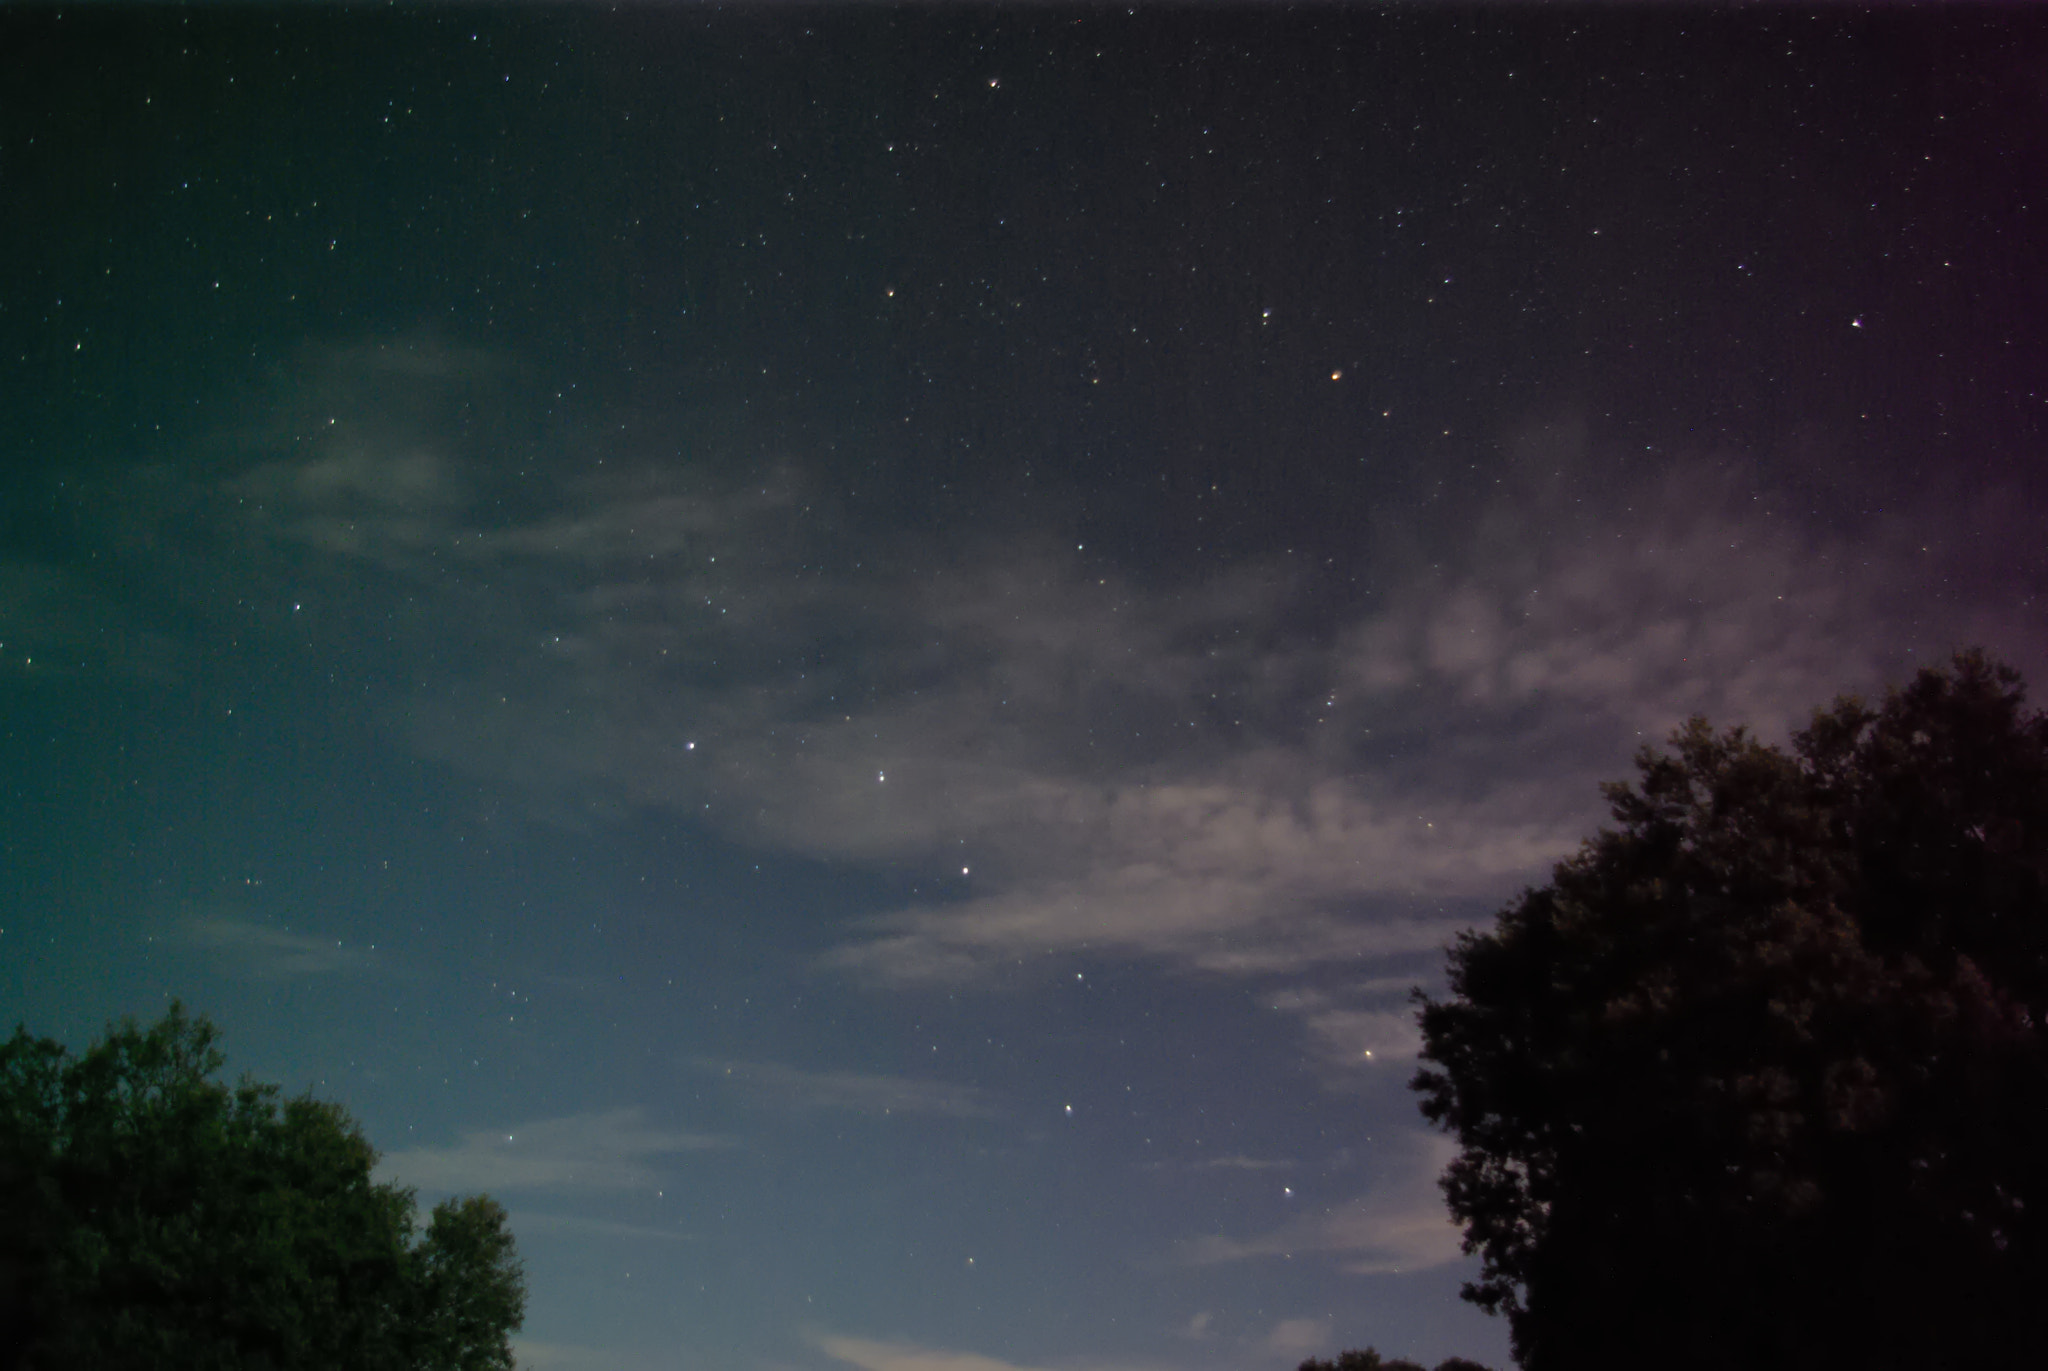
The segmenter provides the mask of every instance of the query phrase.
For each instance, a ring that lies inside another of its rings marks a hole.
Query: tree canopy
[[[1354,1349],[1341,1352],[1334,1361],[1311,1358],[1301,1363],[1297,1371],[1426,1371],[1422,1364],[1403,1358],[1385,1359],[1371,1346],[1361,1351]],[[1434,1371],[1489,1371],[1485,1366],[1454,1356],[1439,1363]]]
[[[1442,1186],[1484,1270],[1465,1297],[1509,1317],[1517,1357],[1527,1368],[2048,1365],[2048,1233],[2048,812],[2048,719],[2027,709],[2019,675],[1973,651],[1919,675],[1875,707],[1841,697],[1782,749],[1696,719],[1673,736],[1670,752],[1643,751],[1635,783],[1607,786],[1614,822],[1482,931],[1460,936],[1449,954],[1449,998],[1420,997],[1425,1066],[1413,1080],[1426,1114],[1462,1144]]]
[[[412,1191],[371,1179],[376,1154],[341,1107],[245,1080],[232,1088],[214,1079],[224,1062],[213,1025],[176,1006],[148,1029],[124,1021],[80,1055],[20,1028],[0,1048],[0,1365],[104,1371],[172,1367],[232,1371],[345,1366],[379,1371],[511,1371],[509,1336],[522,1320],[525,1289],[502,1208],[483,1195],[443,1202],[418,1233]]]

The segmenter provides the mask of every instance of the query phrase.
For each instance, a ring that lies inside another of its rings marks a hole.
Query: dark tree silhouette
[[[1404,1358],[1384,1359],[1372,1346],[1362,1350],[1348,1350],[1341,1352],[1334,1362],[1311,1358],[1300,1364],[1298,1371],[1426,1371],[1420,1364]],[[1460,1358],[1450,1358],[1438,1364],[1434,1371],[1489,1371],[1485,1366]]]
[[[1420,1364],[1404,1359],[1385,1360],[1372,1346],[1361,1351],[1353,1349],[1341,1352],[1334,1362],[1311,1358],[1301,1363],[1297,1371],[1425,1371]]]
[[[1726,1367],[2048,1365],[2048,1043],[2048,719],[2027,710],[2017,673],[1967,652],[1947,670],[1926,670],[1875,708],[1841,698],[1783,751],[1696,720],[1674,735],[1672,754],[1641,753],[1637,783],[1606,787],[1615,823],[1503,911],[1491,932],[1461,935],[1450,953],[1450,998],[1420,1000],[1426,1066],[1413,1080],[1425,1114],[1462,1143],[1442,1185],[1484,1269],[1465,1297],[1510,1317],[1516,1356],[1531,1371]]]
[[[233,1089],[212,1079],[223,1063],[213,1026],[176,1006],[147,1030],[125,1021],[79,1056],[21,1029],[0,1047],[0,1338],[0,1366],[89,1371],[177,1367],[263,1368],[267,1371],[344,1366],[376,1371],[510,1371],[509,1335],[521,1322],[525,1290],[502,1209],[485,1196],[443,1203],[416,1241],[412,1192],[370,1179],[376,1154],[341,1108],[246,1081]]]

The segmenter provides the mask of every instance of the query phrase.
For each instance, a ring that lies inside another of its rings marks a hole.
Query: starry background
[[[483,1188],[509,1205],[533,1289],[520,1357],[531,1368],[1280,1368],[1348,1346],[1507,1364],[1504,1330],[1455,1298],[1466,1266],[1432,1185],[1447,1150],[1414,1113],[1409,987],[1440,985],[1441,946],[1569,852],[1602,816],[1595,785],[1693,711],[1780,737],[1839,690],[1870,691],[1975,642],[2041,679],[2048,404],[2048,23],[2028,10],[841,9],[9,10],[0,36],[0,1019],[73,1042],[178,995],[223,1025],[232,1065],[343,1102],[422,1199]]]

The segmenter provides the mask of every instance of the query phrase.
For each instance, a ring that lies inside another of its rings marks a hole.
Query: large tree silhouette
[[[1425,1114],[1461,1141],[1443,1189],[1484,1269],[1465,1297],[1510,1318],[1516,1356],[1527,1368],[2048,1365],[2048,1050],[2048,720],[2027,710],[2018,674],[1969,652],[1946,670],[1926,670],[1875,708],[1841,698],[1784,750],[1695,721],[1674,736],[1670,754],[1642,753],[1637,782],[1607,787],[1615,824],[1502,911],[1492,931],[1463,935],[1450,951],[1450,998],[1420,1002],[1426,1066],[1413,1080]]]
[[[20,1029],[0,1047],[0,1366],[95,1371],[179,1367],[274,1371],[345,1366],[370,1371],[511,1371],[509,1333],[520,1325],[525,1291],[502,1208],[480,1196],[438,1205],[423,1234],[416,1234],[412,1192],[371,1179],[376,1154],[340,1107],[306,1098],[282,1100],[276,1087],[248,1082],[232,1088],[213,1079],[223,1062],[212,1026],[176,1006],[147,1030],[125,1022],[79,1055]]]

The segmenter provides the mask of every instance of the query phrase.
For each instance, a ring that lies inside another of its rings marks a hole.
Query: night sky
[[[1415,1112],[1410,986],[1440,987],[1443,944],[1545,873],[1604,817],[1597,787],[1694,711],[1780,739],[1839,691],[1874,691],[1975,642],[2048,684],[2048,19],[2035,10],[930,9],[8,10],[0,23],[0,1019],[81,1046],[114,1016],[154,1017],[174,994],[222,1025],[231,1066],[342,1102],[422,1200],[481,1188],[508,1205],[532,1286],[521,1361],[538,1371],[1276,1371],[1347,1346],[1507,1365],[1505,1328],[1456,1299],[1471,1272],[1432,1183],[1449,1150]]]

